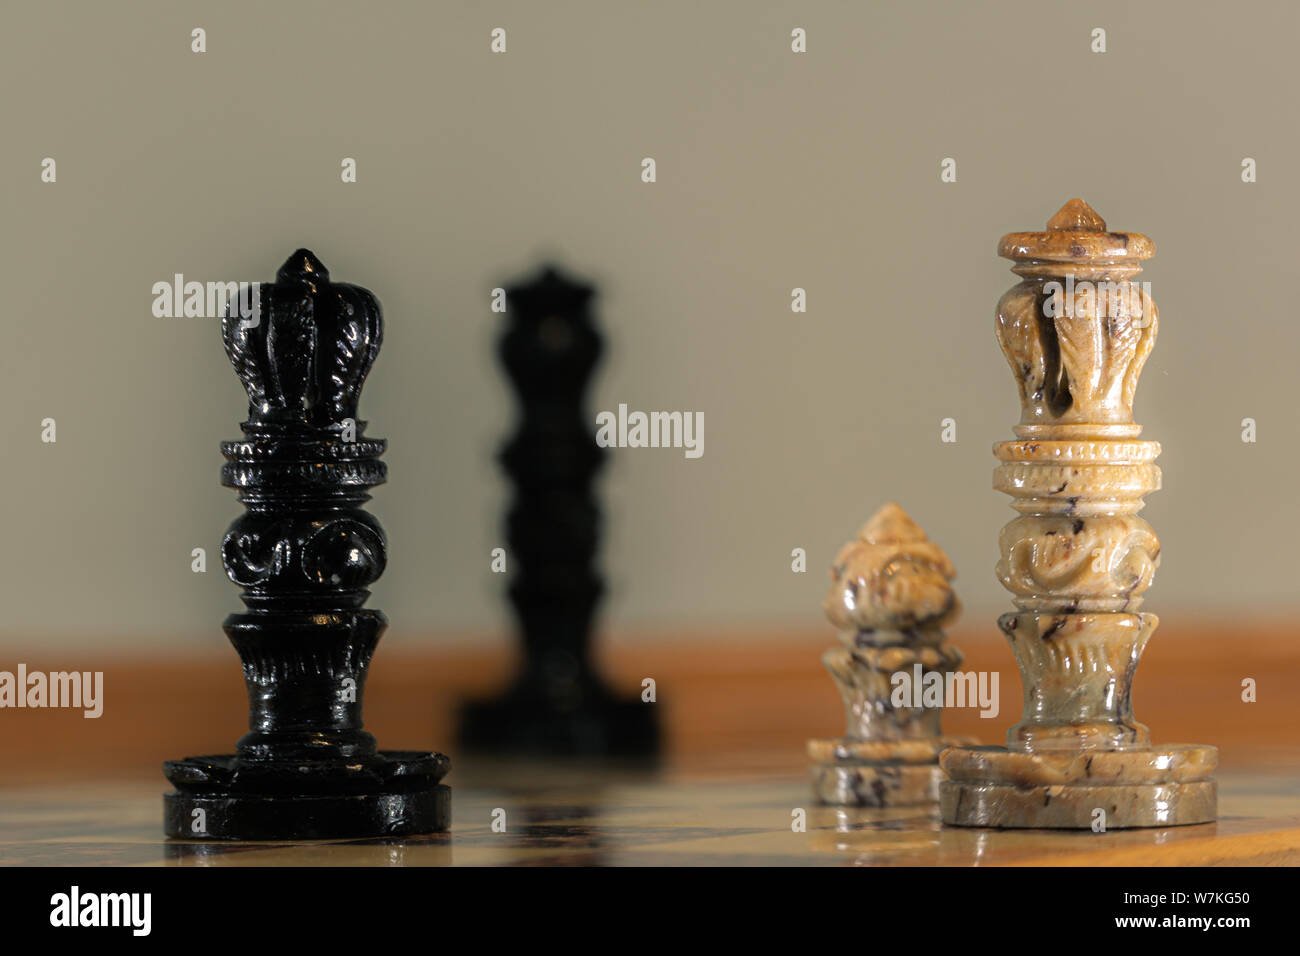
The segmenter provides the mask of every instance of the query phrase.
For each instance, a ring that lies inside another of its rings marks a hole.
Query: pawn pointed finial
[[[1106,222],[1087,202],[1079,198],[1072,198],[1048,220],[1047,231],[1078,231],[1103,233],[1107,231]]]
[[[919,627],[940,626],[954,619],[960,608],[950,583],[957,574],[949,558],[898,504],[891,502],[880,508],[839,552],[830,571],[831,585],[823,606],[828,619],[836,627],[846,631],[902,630]]]
[[[873,544],[889,544],[922,542],[928,540],[926,534],[904,510],[895,502],[889,502],[884,505],[863,525],[857,534],[860,540]]]

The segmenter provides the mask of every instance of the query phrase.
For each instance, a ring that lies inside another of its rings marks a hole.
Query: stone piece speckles
[[[1175,826],[1215,820],[1217,813],[1217,788],[1213,780],[1186,783],[1089,786],[1038,786],[1022,788],[1011,785],[963,784],[959,787],[946,783],[941,788],[941,810],[944,822],[963,826],[1074,829],[1088,829],[1102,821],[1108,829]]]
[[[1216,748],[1196,745],[1151,746],[1149,730],[1133,717],[1131,694],[1136,665],[1159,620],[1140,609],[1160,563],[1160,544],[1153,528],[1138,516],[1146,494],[1160,489],[1159,443],[1140,440],[1132,409],[1139,376],[1155,342],[1159,315],[1145,283],[1132,281],[1155,246],[1141,234],[1107,232],[1105,222],[1082,200],[1074,199],[1049,220],[1047,231],[1004,235],[998,249],[1023,279],[998,302],[996,333],[1018,385],[1022,412],[1016,440],[997,444],[994,488],[1010,495],[1018,516],[1001,530],[997,574],[1018,609],[998,620],[1015,653],[1024,688],[1023,718],[1008,731],[1006,748],[953,748],[939,756],[948,778],[941,786],[941,816],[947,824],[1005,827],[1114,828],[1194,824],[1216,819]]]
[[[831,570],[831,585],[824,607],[828,620],[839,629],[841,646],[828,650],[822,658],[845,703],[847,729],[844,737],[809,740],[807,748],[814,796],[824,804],[878,807],[907,806],[937,802],[941,777],[936,758],[945,747],[969,741],[941,736],[939,707],[896,707],[891,699],[894,673],[947,675],[961,664],[962,654],[944,642],[943,626],[959,614],[959,604],[950,584],[956,573],[949,559],[896,503],[883,506],[841,550]]]
[[[1021,787],[1074,784],[1096,786],[1119,782],[1131,784],[1162,784],[1203,781],[1217,768],[1217,748],[1191,745],[1174,745],[1158,749],[1116,750],[1018,751],[992,747],[952,749],[945,753],[944,768],[949,780],[981,782],[1000,772],[1010,785]]]

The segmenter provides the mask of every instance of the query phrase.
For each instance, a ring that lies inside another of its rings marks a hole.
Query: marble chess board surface
[[[451,832],[398,839],[353,839],[300,842],[203,842],[165,839],[158,821],[163,787],[157,779],[16,786],[0,790],[0,865],[75,866],[843,866],[939,865],[1113,866],[1300,865],[1300,774],[1225,770],[1220,779],[1221,814],[1217,822],[1193,826],[1093,832],[948,828],[939,823],[937,807],[880,809],[816,806],[803,775],[754,767],[724,773],[683,770],[643,773],[583,771],[565,781],[555,768],[547,775],[487,775],[465,775],[455,790]],[[805,811],[806,831],[792,829],[796,809]]]

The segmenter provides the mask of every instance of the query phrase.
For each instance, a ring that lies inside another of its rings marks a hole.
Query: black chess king
[[[387,621],[381,612],[362,606],[386,564],[386,537],[378,521],[363,509],[369,489],[385,481],[384,440],[366,437],[357,410],[360,391],[382,343],[382,317],[378,300],[364,287],[331,282],[328,271],[310,251],[299,249],[281,266],[274,285],[260,284],[251,317],[232,302],[223,321],[224,347],[249,397],[243,440],[223,443],[222,484],[235,489],[247,511],[231,525],[222,542],[222,563],[230,579],[243,588],[245,611],[229,615],[223,628],[241,658],[250,702],[250,732],[237,742],[235,755],[193,757],[165,763],[165,774],[176,789],[164,797],[165,833],[175,838],[257,840],[400,835],[444,831],[450,824],[450,789],[441,783],[450,761],[440,753],[380,751],[362,723],[362,695],[369,662]]]

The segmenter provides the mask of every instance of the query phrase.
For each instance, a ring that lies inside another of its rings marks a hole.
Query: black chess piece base
[[[449,770],[449,758],[441,754],[415,751],[382,751],[344,764],[312,765],[308,761],[294,762],[250,760],[230,755],[195,757],[165,763],[165,774],[177,789],[164,796],[164,826],[167,837],[215,840],[290,840],[400,836],[445,831],[451,822],[451,788],[438,782]]]
[[[659,730],[653,705],[635,699],[617,699],[605,693],[588,694],[579,705],[571,708],[560,707],[525,685],[517,686],[498,700],[469,702],[462,709],[460,724],[460,746],[469,751],[484,754],[653,759],[659,748]]]

